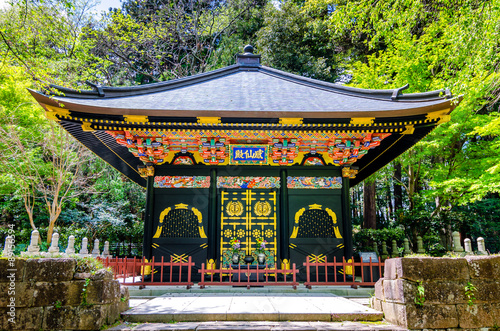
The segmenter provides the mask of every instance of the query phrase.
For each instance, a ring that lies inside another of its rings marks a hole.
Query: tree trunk
[[[395,179],[393,183],[394,183],[394,188],[393,186],[394,194],[394,212],[397,213],[397,211],[403,208],[402,201],[402,188],[401,184],[402,180],[402,170],[401,163],[397,161],[395,161],[394,166],[395,167],[394,176]]]
[[[363,228],[376,229],[376,207],[375,194],[376,188],[375,181],[371,182],[364,181],[364,190],[363,195],[364,199],[363,214]]]

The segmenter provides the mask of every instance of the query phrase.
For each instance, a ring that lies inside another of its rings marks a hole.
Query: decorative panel
[[[305,208],[301,208],[295,215],[295,223],[293,232],[290,238],[342,238],[337,223],[337,215],[329,208],[322,209],[322,205],[314,204]]]
[[[217,178],[217,187],[220,188],[247,189],[245,188],[260,189],[280,188],[280,177],[264,177],[242,176],[238,176],[234,177],[230,176],[221,176]]]
[[[206,238],[206,236],[202,221],[202,215],[200,211],[194,207],[190,207],[185,204],[177,204],[174,208],[169,207],[162,211],[160,215],[159,222],[156,232],[153,238],[160,238],[164,237],[169,238]]]
[[[244,165],[253,164],[267,164],[268,160],[268,145],[230,145],[230,164],[246,164]]]
[[[302,176],[300,177],[287,177],[287,187],[290,189],[342,189],[342,177],[308,177]]]
[[[210,176],[155,176],[154,181],[154,187],[157,188],[210,188]]]

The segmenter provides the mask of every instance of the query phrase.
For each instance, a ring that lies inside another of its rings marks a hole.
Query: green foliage
[[[257,34],[258,38],[257,45],[259,51],[262,55],[263,62],[272,67],[313,78],[332,82],[336,80],[340,70],[337,66],[337,57],[334,51],[334,46],[329,35],[327,23],[328,9],[326,2],[313,6],[311,2],[306,1],[305,4],[291,1],[284,1],[277,7],[275,3],[269,3],[264,13],[264,26]]]
[[[476,300],[475,295],[475,291],[476,293],[477,289],[469,280],[464,288],[465,296],[466,296],[468,301],[468,305],[470,306],[474,305],[474,300]]]
[[[417,306],[422,307],[425,301],[425,288],[423,287],[421,282],[419,282],[416,288],[416,294],[414,298],[414,301]]]
[[[78,273],[88,273],[95,274],[96,271],[104,268],[104,266],[102,262],[92,257],[83,257],[75,256],[76,263],[76,267],[75,271]]]
[[[84,283],[83,286],[81,296],[81,301],[80,305],[84,307],[92,305],[87,302],[88,290],[87,288],[91,281],[91,279],[90,278],[86,278]]]
[[[62,306],[62,302],[58,300],[57,300],[54,305],[55,310],[56,309],[60,309]]]

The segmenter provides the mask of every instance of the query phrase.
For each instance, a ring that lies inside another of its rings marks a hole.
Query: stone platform
[[[170,293],[146,301],[123,313],[122,318],[127,321],[134,322],[165,323],[174,322],[227,321],[321,321],[327,322],[344,321],[381,321],[383,317],[382,313],[351,300],[328,293],[261,293],[248,291],[248,293],[237,292],[233,293]]]

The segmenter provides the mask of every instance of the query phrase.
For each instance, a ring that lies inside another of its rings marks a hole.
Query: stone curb
[[[279,331],[283,330],[304,331],[336,331],[355,330],[402,331],[408,329],[381,322],[374,324],[370,324],[355,322],[336,322],[332,323],[324,322],[200,322],[196,323],[192,322],[180,322],[175,324],[167,323],[158,323],[134,324],[126,323],[107,329],[109,331],[116,331],[120,330],[125,331],[154,330],[169,330],[212,331],[224,330],[225,331],[236,331],[240,330],[247,331],[253,330],[260,331]]]

